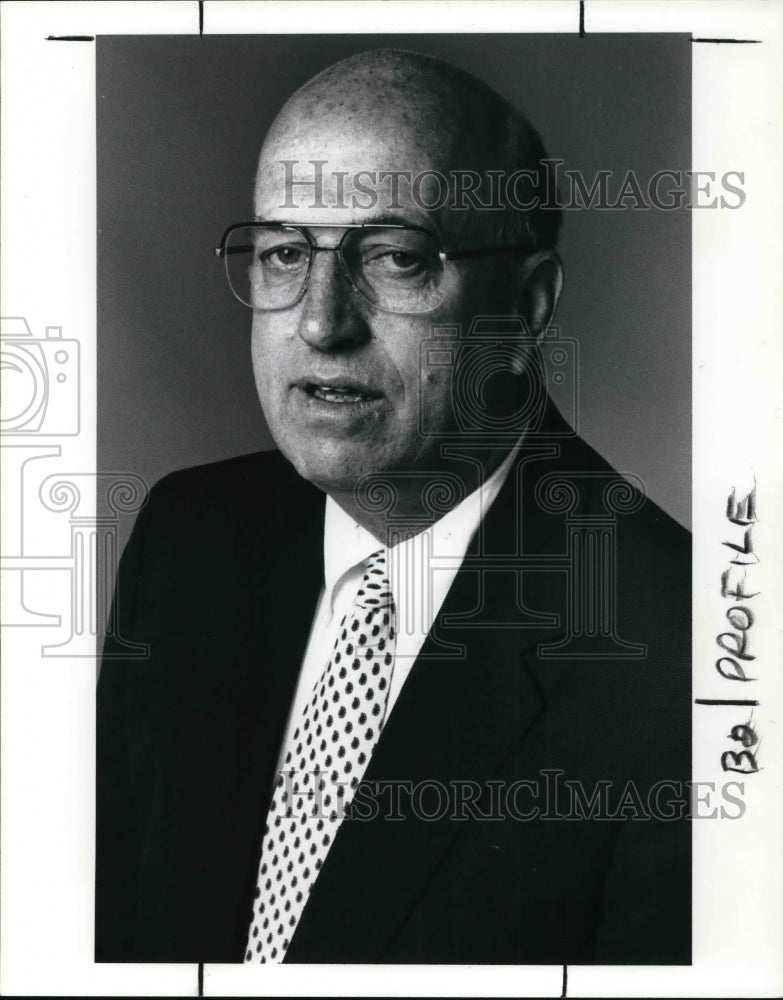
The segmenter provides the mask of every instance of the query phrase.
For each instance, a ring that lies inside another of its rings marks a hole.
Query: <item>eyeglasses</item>
[[[310,224],[303,226],[279,222],[236,223],[228,227],[214,253],[224,260],[229,285],[237,300],[254,310],[271,311],[287,309],[297,304],[306,292],[315,255],[320,252],[336,253],[351,287],[373,306],[385,312],[409,314],[430,312],[443,302],[456,283],[456,270],[449,267],[449,262],[494,255],[532,252],[530,247],[512,246],[444,251],[432,233],[424,228],[401,224]],[[322,246],[315,243],[311,230],[345,230],[337,245]]]

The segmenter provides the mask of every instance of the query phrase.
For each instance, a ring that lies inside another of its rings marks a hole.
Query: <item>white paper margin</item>
[[[758,554],[753,650],[762,772],[747,776],[722,774],[720,760],[731,725],[746,721],[735,709],[694,706],[694,778],[703,781],[745,780],[745,817],[694,821],[694,964],[691,968],[569,967],[568,996],[777,996],[781,991],[783,797],[781,793],[781,643],[777,623],[783,595],[773,568],[780,565],[781,443],[781,232],[783,7],[762,2],[588,2],[585,7],[586,31],[691,31],[696,38],[752,38],[762,44],[693,43],[693,169],[744,171],[747,201],[741,210],[693,212],[694,520],[694,696],[727,698],[737,694],[715,674],[715,635],[726,627],[718,582],[727,563],[725,501],[732,486],[743,496],[757,481],[760,522],[753,529]],[[129,3],[3,3],[2,8],[2,316],[26,318],[34,342],[55,341],[59,327],[67,355],[78,340],[79,433],[3,437],[3,619],[24,617],[24,606],[71,610],[72,587],[81,587],[74,545],[90,543],[95,498],[89,490],[62,498],[49,475],[83,485],[95,471],[95,47],[91,42],[46,42],[46,35],[198,34],[199,9],[194,1]],[[3,628],[2,723],[2,873],[0,992],[6,995],[196,995],[197,966],[93,964],[94,657],[41,656],[41,645],[62,640],[62,628],[34,627]],[[203,4],[204,33],[439,31],[578,31],[579,4],[566,2],[449,3],[427,3],[240,2],[217,0]],[[206,966],[204,995],[561,995],[561,967],[293,966],[274,967]],[[90,647],[90,629],[77,619],[65,633]],[[53,373],[55,346],[35,347]],[[73,357],[70,353],[63,385],[73,388]],[[49,510],[41,506],[41,481],[49,483]],[[70,507],[70,516],[52,515],[59,501]]]

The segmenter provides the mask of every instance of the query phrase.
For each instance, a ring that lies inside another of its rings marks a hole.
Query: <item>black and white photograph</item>
[[[516,3],[505,20],[486,3],[293,3],[191,3],[5,5],[4,141],[3,380],[3,620],[4,991],[30,995],[369,995],[774,996],[780,983],[780,755],[775,620],[780,369],[775,170],[781,164],[780,109],[762,86],[778,80],[782,19],[768,3],[736,3],[666,4]],[[52,150],[33,170],[18,151],[25,109],[48,91],[39,64],[59,80],[31,151]],[[35,967],[48,922],[65,920],[57,960]],[[31,252],[44,235],[58,273]],[[11,53],[11,37],[37,53],[33,64]]]
[[[690,40],[681,36],[615,37],[599,42],[607,69],[593,81],[597,50],[578,51],[579,37],[301,37],[98,39],[98,473],[127,461],[128,445],[151,456],[161,436],[177,464],[210,448],[223,458],[169,475],[153,489],[127,547],[98,692],[96,959],[106,961],[686,963],[690,960],[690,833],[683,796],[690,776],[690,540],[687,531],[646,494],[660,467],[673,469],[658,491],[684,509],[689,489],[690,216],[682,203],[688,181]],[[578,435],[573,425],[595,413],[596,433],[631,439],[619,473]],[[553,157],[522,108],[532,88],[542,130],[553,107],[574,149]],[[542,76],[593,80],[568,100]],[[575,276],[570,316],[557,317],[573,254]],[[149,393],[149,432],[126,416]],[[231,115],[206,144],[203,119]],[[257,397],[245,411],[240,390],[253,381]],[[632,395],[621,415],[610,397]],[[639,132],[617,134],[620,115]],[[566,167],[586,147],[588,162]]]

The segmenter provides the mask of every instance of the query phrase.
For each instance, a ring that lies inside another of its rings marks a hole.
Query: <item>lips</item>
[[[335,377],[322,380],[316,378],[299,380],[295,385],[309,396],[330,404],[343,405],[365,403],[380,399],[382,394],[367,384],[350,378]]]

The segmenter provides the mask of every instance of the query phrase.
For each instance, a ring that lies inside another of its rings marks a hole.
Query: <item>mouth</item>
[[[339,380],[335,379],[322,382],[305,380],[299,381],[297,385],[306,395],[330,404],[343,405],[360,404],[372,402],[382,398],[381,393],[364,384],[349,380]]]

